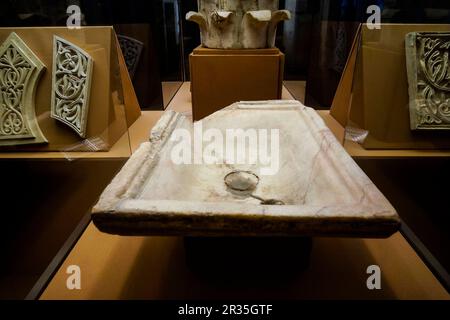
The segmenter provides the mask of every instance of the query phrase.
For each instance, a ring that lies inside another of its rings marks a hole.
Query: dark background
[[[450,1],[444,0],[280,0],[280,8],[286,8],[292,11],[292,19],[279,26],[277,37],[277,45],[286,55],[285,80],[307,80],[307,104],[320,109],[326,109],[330,106],[358,24],[367,20],[366,8],[373,3],[382,7],[382,23],[450,23]],[[67,19],[66,9],[69,4],[79,4],[84,15],[83,25],[115,25],[119,34],[122,24],[140,24],[139,28],[149,27],[150,33],[146,39],[151,46],[144,49],[143,59],[149,59],[142,76],[138,76],[135,82],[145,82],[144,89],[136,88],[143,107],[150,109],[163,109],[162,95],[160,82],[165,81],[189,81],[188,56],[193,49],[200,44],[199,31],[196,24],[184,20],[187,11],[197,10],[197,0],[159,0],[153,1],[133,0],[2,0],[2,9],[0,13],[0,26],[46,26],[55,25],[64,26]],[[325,54],[330,57],[325,64],[317,59],[317,54]],[[138,32],[134,31],[134,36],[138,37]]]

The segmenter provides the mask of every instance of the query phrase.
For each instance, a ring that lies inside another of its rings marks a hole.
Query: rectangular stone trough
[[[315,111],[296,101],[281,101],[240,102],[215,113],[194,125],[191,120],[176,112],[166,112],[151,133],[150,141],[142,144],[103,193],[92,214],[94,223],[102,232],[123,235],[231,236],[326,236],[387,237],[398,230],[400,221],[395,209],[347,153]]]

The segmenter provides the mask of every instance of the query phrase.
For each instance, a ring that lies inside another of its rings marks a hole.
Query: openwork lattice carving
[[[139,62],[144,45],[143,43],[133,38],[121,35],[118,35],[118,39],[127,67],[129,73],[131,78],[133,79]]]
[[[441,129],[450,130],[450,61],[449,57],[450,51],[450,33],[411,33],[406,36],[406,48],[409,86],[411,130],[430,129]]]
[[[86,138],[89,107],[89,100],[91,83],[93,66],[93,59],[85,51],[73,44],[55,35],[54,39],[52,93],[52,107],[51,114],[52,118],[56,119],[67,125],[79,134],[81,138]]]
[[[47,142],[38,125],[35,113],[34,99],[35,91],[41,74],[45,66],[27,46],[16,33],[12,33],[0,47],[0,146],[13,145],[45,143]]]

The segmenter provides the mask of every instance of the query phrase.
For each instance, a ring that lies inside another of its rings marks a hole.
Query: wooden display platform
[[[450,299],[449,295],[402,236],[398,233],[385,240],[315,238],[310,267],[289,285],[274,287],[265,287],[265,278],[257,288],[248,287],[244,282],[221,288],[198,279],[186,266],[183,238],[169,237],[121,237],[103,234],[91,223],[41,297],[42,300],[63,299],[206,299],[305,299]],[[369,291],[366,286],[367,275],[366,268],[374,264],[379,265],[382,271],[382,290]],[[66,286],[67,275],[66,271],[69,265],[78,265],[81,269],[81,278],[82,290],[68,290]]]
[[[122,237],[101,233],[91,222],[41,296],[41,300],[58,299],[203,299],[207,297],[211,299],[354,299],[450,299],[449,295],[400,233],[383,240],[331,238],[321,238],[315,239],[309,268],[288,284],[273,286],[269,285],[271,274],[261,280],[257,288],[245,282],[234,283],[221,287],[202,280],[193,274],[186,265],[183,238],[171,237]],[[185,83],[169,105],[168,109],[187,113],[191,113],[189,83]],[[155,122],[156,114],[144,114],[139,125],[135,126],[134,140],[131,144],[134,151],[139,144],[139,139],[146,140],[149,129]],[[380,266],[382,274],[382,289],[372,291],[367,289],[366,283],[368,276],[365,269],[372,265]],[[81,268],[81,282],[82,290],[68,290],[66,284],[68,275],[65,270],[73,264]],[[343,139],[343,128],[326,112],[320,112],[324,119],[338,139]],[[287,90],[283,90],[283,99],[292,99]]]
[[[67,152],[63,151],[59,152],[33,152],[11,153],[0,153],[0,159],[51,159],[55,160],[74,159],[99,159],[122,158],[130,158],[132,151],[138,147],[140,143],[148,139],[149,130],[159,119],[163,112],[164,111],[143,111],[142,114],[129,129],[108,152]]]
[[[84,228],[90,220],[89,213],[92,205],[131,155],[131,150],[137,149],[140,143],[148,139],[149,129],[158,121],[163,113],[159,111],[145,111],[142,115],[119,140],[109,152],[44,153],[1,154],[0,162],[4,171],[3,177],[8,183],[1,188],[3,196],[10,201],[4,204],[3,211],[5,213],[4,222],[9,227],[1,235],[0,244],[5,260],[0,277],[0,299],[23,299],[46,269],[81,220]],[[26,184],[27,199],[23,201],[23,194],[16,191],[23,188]]]
[[[351,141],[345,141],[344,147],[349,154],[354,158],[377,159],[400,158],[423,158],[436,157],[441,158],[450,157],[450,151],[446,150],[367,150],[361,145],[355,142]]]

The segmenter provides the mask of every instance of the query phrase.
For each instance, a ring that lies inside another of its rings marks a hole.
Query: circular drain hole
[[[246,192],[251,192],[255,190],[259,182],[259,177],[255,174],[251,172],[247,171],[234,171],[225,176],[224,180],[227,187],[235,191]]]

